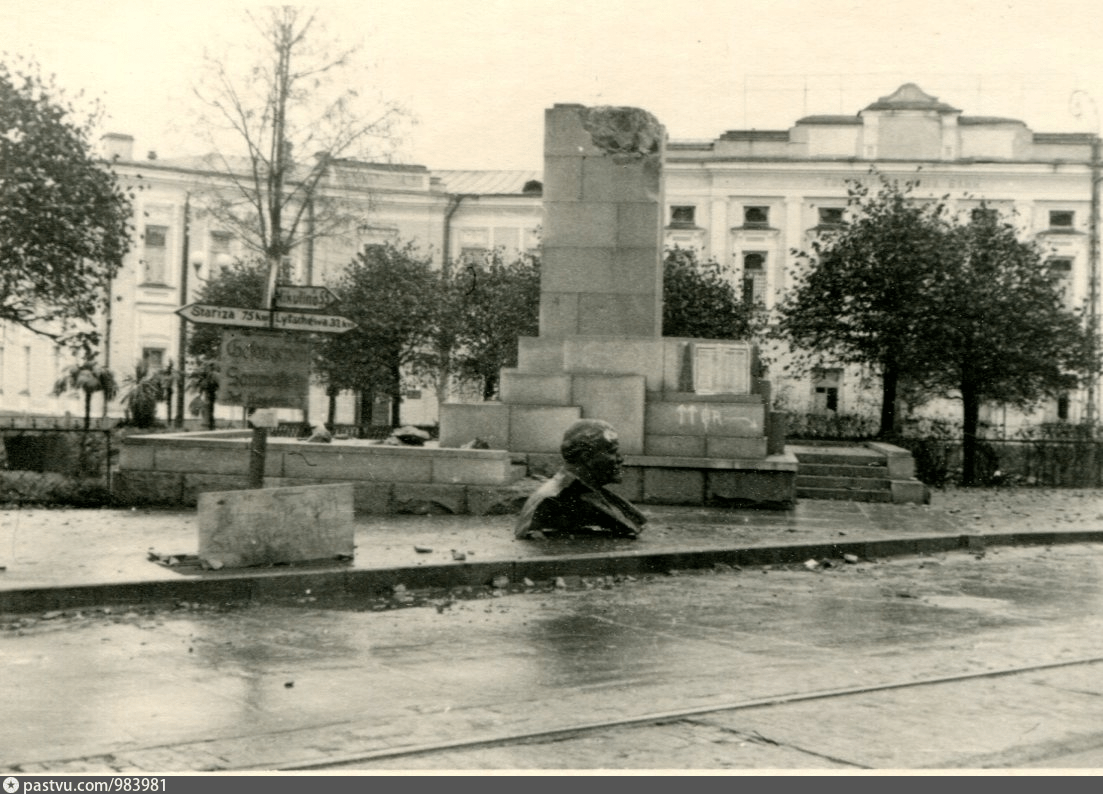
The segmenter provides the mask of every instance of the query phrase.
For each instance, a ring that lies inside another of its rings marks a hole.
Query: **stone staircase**
[[[925,503],[928,498],[927,489],[914,476],[914,463],[906,450],[888,444],[871,443],[857,446],[838,446],[786,445],[786,452],[796,456],[798,463],[796,486],[797,498],[892,503]]]

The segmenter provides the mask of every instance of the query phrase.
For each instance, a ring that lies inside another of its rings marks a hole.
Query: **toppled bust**
[[[573,535],[592,535],[636,538],[643,530],[646,519],[631,503],[602,486],[621,481],[623,458],[620,453],[618,436],[610,424],[601,420],[585,419],[572,424],[565,432],[561,447],[564,464],[554,477],[541,485],[526,501],[515,528],[515,537],[525,539]]]

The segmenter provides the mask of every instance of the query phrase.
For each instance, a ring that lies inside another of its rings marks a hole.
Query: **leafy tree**
[[[188,388],[196,394],[189,404],[189,412],[194,416],[205,415],[208,429],[215,430],[215,404],[219,387],[218,372],[218,361],[207,358],[200,359],[188,370],[186,380]]]
[[[977,432],[981,404],[992,402],[1028,409],[1043,397],[1053,397],[1078,385],[1078,376],[1091,372],[1097,356],[1094,342],[1079,313],[1068,309],[1037,244],[1020,241],[1013,225],[982,205],[968,224],[955,225],[950,238],[952,254],[945,256],[942,277],[928,285],[922,301],[927,316],[926,329],[927,359],[941,363],[927,372],[928,386],[960,395],[963,406],[963,484],[978,482]]]
[[[0,263],[0,321],[14,323],[62,344],[89,349],[99,342],[94,326],[97,313],[105,307],[111,278],[117,273],[131,244],[131,198],[119,185],[115,173],[93,157],[90,142],[99,112],[82,114],[32,62],[0,61]]]
[[[406,377],[422,377],[432,372],[432,323],[440,281],[428,256],[420,254],[411,241],[400,246],[393,243],[367,246],[345,269],[331,289],[339,298],[339,313],[357,324],[356,328],[341,334],[330,334],[316,346],[316,365],[332,396],[343,389],[365,392],[370,398],[377,391],[391,396],[392,424],[399,425],[402,393]]]
[[[146,362],[140,361],[135,366],[134,373],[123,378],[124,391],[121,398],[125,411],[125,423],[138,428],[150,428],[156,424],[156,413],[157,403],[163,398],[162,385],[157,372],[151,372]]]
[[[77,392],[84,396],[84,430],[89,430],[90,426],[92,396],[97,393],[102,393],[106,402],[114,399],[118,391],[117,383],[113,373],[99,364],[95,354],[90,354],[82,361],[69,366],[55,384],[53,393],[59,396],[68,392]]]
[[[756,335],[760,328],[763,311],[742,301],[731,279],[730,270],[714,260],[700,262],[694,250],[676,247],[667,250],[664,259],[663,305],[663,336],[713,339],[748,339]]]
[[[246,12],[257,38],[252,52],[254,64],[237,76],[231,72],[230,58],[207,57],[207,73],[196,93],[209,111],[203,125],[216,152],[211,164],[225,173],[233,189],[213,191],[205,198],[209,211],[263,258],[267,266],[269,294],[285,256],[310,239],[354,228],[359,218],[318,187],[333,164],[343,158],[376,159],[392,143],[395,127],[403,112],[392,103],[368,100],[362,93],[366,84],[356,73],[356,48],[343,47],[328,37],[317,14],[291,5]],[[234,56],[241,56],[241,42],[234,41]]]
[[[910,194],[918,183],[890,181],[881,174],[876,192],[855,179],[847,182],[850,221],[839,230],[822,234],[812,243],[810,252],[795,251],[799,263],[793,275],[795,284],[780,304],[776,334],[804,355],[796,360],[798,371],[830,363],[868,365],[882,377],[881,436],[892,435],[899,384],[902,378],[921,378],[932,364],[925,338],[930,326],[928,294],[956,249],[944,203],[915,201]]]
[[[525,253],[508,262],[502,250],[496,250],[483,263],[472,263],[454,270],[452,293],[459,308],[460,321],[455,336],[455,367],[460,376],[483,382],[483,399],[491,399],[498,393],[499,375],[501,368],[516,366],[518,337],[538,334],[540,283],[540,259]]]

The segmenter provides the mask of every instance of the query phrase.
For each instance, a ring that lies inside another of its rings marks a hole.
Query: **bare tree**
[[[316,238],[353,229],[364,220],[364,208],[342,199],[341,184],[322,190],[332,180],[333,166],[342,159],[383,160],[396,139],[397,125],[406,115],[395,103],[367,99],[349,77],[358,71],[357,47],[342,47],[325,32],[316,12],[284,5],[246,14],[260,44],[246,51],[254,62],[239,67],[231,55],[206,57],[208,72],[195,93],[210,111],[204,125],[214,149],[209,165],[223,173],[232,187],[212,188],[205,196],[208,211],[262,258],[267,266],[266,302],[270,300],[282,263],[294,248]]]

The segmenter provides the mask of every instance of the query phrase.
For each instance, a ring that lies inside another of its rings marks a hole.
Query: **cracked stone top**
[[[639,108],[614,106],[600,106],[583,109],[582,124],[596,146],[608,154],[641,158],[658,154],[665,134],[664,128],[652,114]]]

